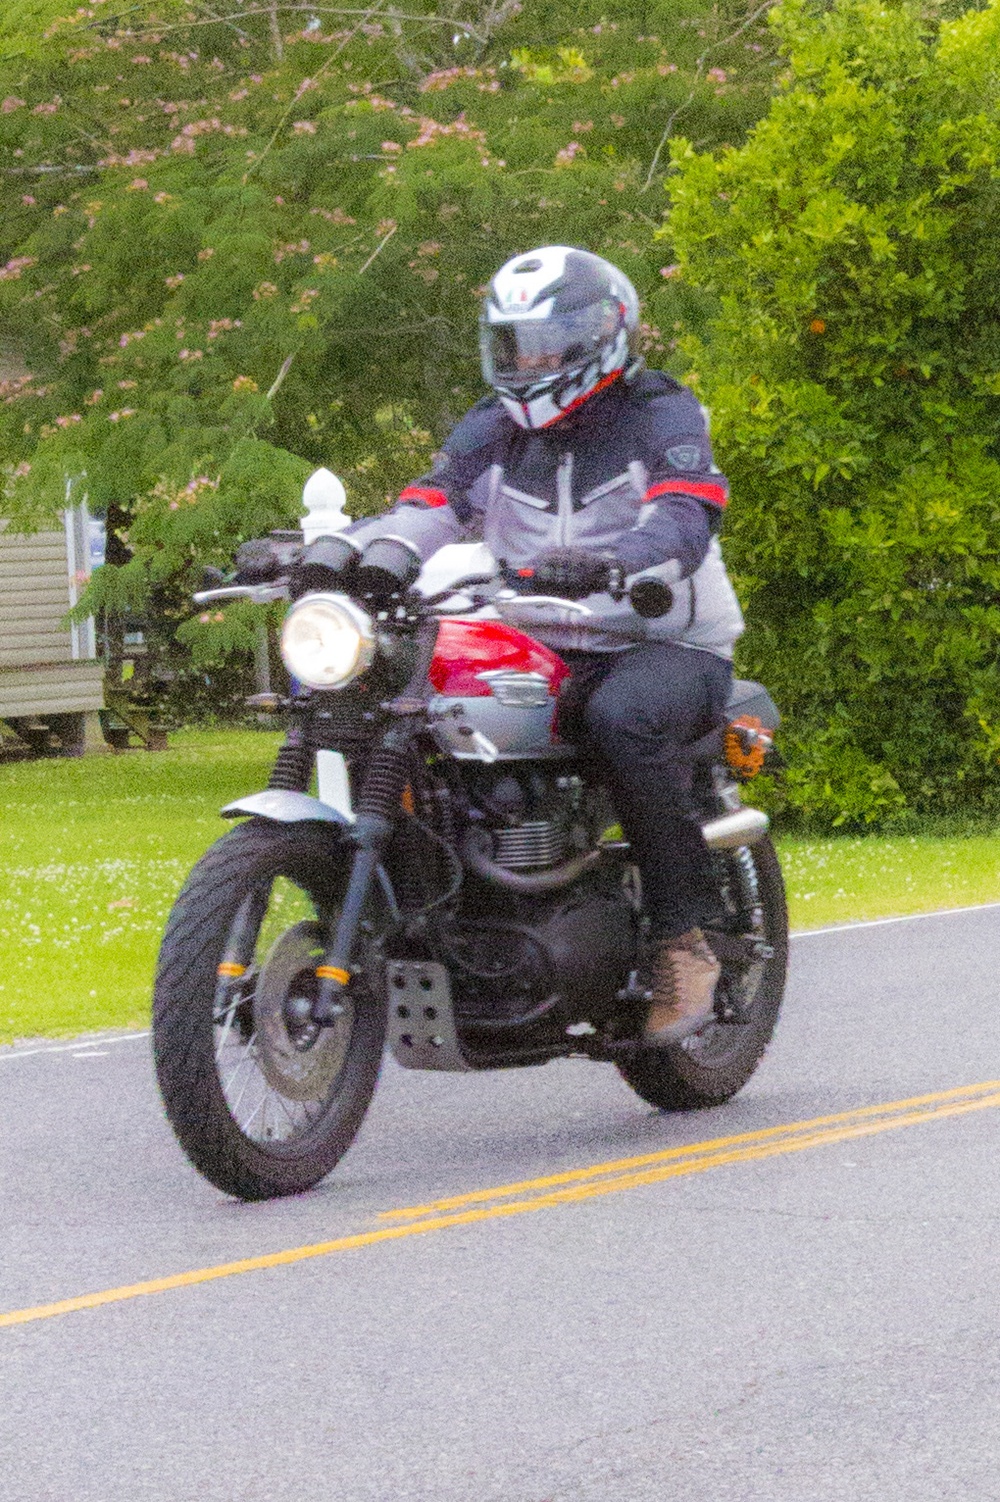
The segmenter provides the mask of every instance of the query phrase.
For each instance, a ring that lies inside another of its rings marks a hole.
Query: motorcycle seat
[[[778,710],[766,689],[758,682],[735,678],[732,683],[726,706],[726,716],[731,721],[742,716],[754,716],[759,719],[764,728],[774,731],[780,723],[780,716]]]

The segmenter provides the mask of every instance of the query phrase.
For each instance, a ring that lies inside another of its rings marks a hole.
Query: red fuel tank
[[[564,756],[572,750],[559,742],[555,729],[559,690],[570,670],[556,653],[516,628],[495,620],[446,620],[442,622],[429,677],[436,694],[437,720],[434,733],[439,743],[459,759],[482,758],[483,742],[476,746],[477,732],[502,760]]]
[[[431,683],[438,693],[452,697],[486,697],[492,692],[489,682],[477,676],[485,671],[504,670],[508,672],[540,674],[547,681],[549,694],[555,697],[570,670],[557,654],[516,628],[495,620],[472,621],[451,619],[442,622],[430,671]]]

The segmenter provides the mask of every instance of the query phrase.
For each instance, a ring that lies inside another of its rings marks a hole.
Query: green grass
[[[793,930],[1000,901],[1000,831],[954,835],[927,834],[822,838],[785,837],[778,841]]]
[[[152,975],[163,923],[191,865],[226,828],[217,811],[226,801],[264,786],[280,737],[273,733],[189,731],[172,735],[169,751],[0,766],[0,853],[5,869],[0,908],[0,1040],[146,1024]]]
[[[0,1041],[146,1024],[155,955],[166,915],[191,865],[225,827],[216,810],[231,798],[263,787],[280,738],[269,731],[190,731],[173,735],[168,752],[0,766],[0,849],[6,877],[0,898]],[[1000,900],[1000,834],[979,831],[965,836],[943,833],[893,837],[783,838],[779,843],[794,929]]]

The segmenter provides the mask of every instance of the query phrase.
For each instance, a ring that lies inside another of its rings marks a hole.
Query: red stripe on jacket
[[[648,502],[663,494],[683,494],[714,503],[721,508],[726,506],[728,499],[728,492],[725,485],[712,482],[698,482],[679,479],[660,482],[647,490],[644,499]]]
[[[400,493],[399,500],[402,502],[414,500],[423,502],[427,507],[440,507],[448,504],[448,496],[444,491],[436,488],[412,485],[407,487]]]

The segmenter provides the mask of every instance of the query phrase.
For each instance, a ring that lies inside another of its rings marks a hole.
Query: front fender
[[[235,801],[225,806],[220,812],[223,818],[236,818],[244,814],[284,823],[307,821],[326,822],[350,829],[352,823],[342,812],[305,793],[285,790],[268,790]]]

